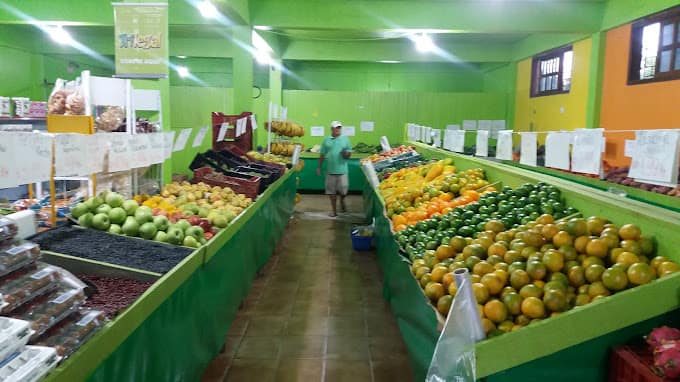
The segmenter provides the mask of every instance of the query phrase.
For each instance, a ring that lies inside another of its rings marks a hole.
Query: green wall
[[[179,77],[174,69],[170,71],[170,81],[173,86],[201,86],[210,87],[233,88],[234,84],[234,77],[233,60],[229,58],[189,57],[183,59],[175,57],[171,58],[171,64],[175,66],[184,66],[189,69],[191,76],[184,78]],[[254,85],[263,88],[269,88],[269,73],[268,68],[260,65],[254,65],[253,80]]]
[[[483,84],[483,73],[477,64],[427,63],[373,63],[351,62],[301,61],[285,61],[285,65],[289,72],[284,74],[284,89],[298,90],[373,91],[422,91],[445,92],[478,92],[482,90]]]
[[[45,100],[45,88],[42,82],[43,76],[43,56],[23,50],[0,45],[0,73],[2,73],[2,81],[0,81],[0,96],[15,97],[27,97],[33,100]]]

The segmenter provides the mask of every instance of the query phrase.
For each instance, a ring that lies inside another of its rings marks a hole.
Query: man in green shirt
[[[324,139],[320,151],[320,156],[317,171],[317,176],[321,176],[321,170],[323,162],[327,159],[327,163],[325,185],[325,192],[330,198],[332,208],[331,217],[337,217],[337,212],[336,203],[338,194],[340,197],[341,211],[346,213],[346,207],[344,199],[348,191],[348,166],[347,162],[351,155],[351,144],[346,136],[341,135],[342,124],[338,121],[333,121],[331,124],[332,135]]]

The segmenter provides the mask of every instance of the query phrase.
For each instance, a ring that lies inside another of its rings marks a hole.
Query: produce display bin
[[[236,219],[204,246],[200,247],[169,272],[165,274],[129,307],[95,334],[92,338],[47,377],[46,381],[196,381],[200,379],[205,368],[223,346],[225,336],[242,300],[246,295],[257,271],[269,258],[293,211],[295,192],[295,178],[289,172],[276,182]]]
[[[316,169],[318,165],[319,154],[306,152],[300,154],[300,160],[304,161],[304,167],[299,174],[300,180],[300,184],[299,188],[301,191],[314,192],[319,192],[323,193],[325,189],[325,176],[316,176]],[[364,176],[361,167],[360,160],[370,155],[367,154],[352,154],[352,156],[348,161],[349,192],[360,193],[363,189]],[[327,161],[324,161],[323,168],[325,170]]]
[[[600,381],[606,379],[608,355],[611,347],[641,336],[662,322],[669,324],[680,323],[680,274],[674,274],[645,285],[621,292],[615,295],[534,324],[529,327],[480,342],[476,346],[477,377],[489,381],[534,380],[540,375],[542,380],[572,381],[578,379],[584,381]],[[633,222],[647,234],[654,235],[658,240],[658,254],[680,262],[680,254],[676,251],[680,244],[680,214],[560,179],[481,159],[458,155],[416,143],[419,153],[428,158],[453,158],[455,166],[460,170],[481,167],[490,181],[500,181],[513,188],[527,182],[543,181],[559,188],[568,205],[575,207],[586,216],[595,215],[603,216],[618,224]],[[409,351],[417,381],[422,380],[426,374],[439,334],[436,314],[410,271],[408,262],[398,252],[398,247],[390,228],[390,223],[384,213],[384,204],[379,194],[365,183],[366,213],[376,218],[376,242],[378,259],[384,274],[384,296],[390,303]]]

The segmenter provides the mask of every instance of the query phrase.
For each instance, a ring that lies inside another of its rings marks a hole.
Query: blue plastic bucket
[[[354,251],[369,251],[372,246],[373,236],[362,236],[358,235],[359,229],[355,228],[351,230],[351,234],[352,246]]]

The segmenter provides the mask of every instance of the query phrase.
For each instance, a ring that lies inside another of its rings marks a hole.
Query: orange
[[[622,264],[626,266],[629,266],[640,261],[637,255],[631,252],[621,252],[617,257],[617,262],[618,264]]]
[[[437,259],[442,260],[453,257],[455,255],[455,251],[452,246],[446,245],[440,245],[436,250],[435,254],[436,254]]]
[[[492,239],[488,238],[489,237],[480,236],[472,241],[472,244],[477,244],[483,247],[485,251],[485,255],[489,247],[494,243]]]
[[[521,269],[517,269],[510,273],[510,284],[514,289],[519,290],[524,286],[530,283],[530,276],[526,271]]]
[[[496,295],[501,292],[502,288],[503,288],[504,284],[500,277],[494,273],[488,273],[483,275],[481,279],[481,283],[486,286],[488,290],[490,295]]]
[[[618,233],[622,240],[636,240],[640,239],[641,233],[641,232],[640,228],[633,224],[625,224],[620,228]]]
[[[453,283],[449,284],[448,288],[447,289],[448,294],[454,297],[456,297],[455,296],[457,292],[457,287],[454,281]]]
[[[628,268],[627,273],[628,278],[631,284],[638,285],[642,285],[648,283],[656,278],[656,272],[653,267],[645,263],[634,263]]]
[[[462,252],[465,259],[466,259],[471,256],[475,256],[481,259],[482,258],[486,257],[487,251],[482,245],[478,244],[471,244],[464,247],[463,252]]]
[[[680,265],[671,261],[666,261],[659,264],[657,271],[659,277],[664,277],[673,273],[680,271]]]
[[[586,249],[586,253],[590,256],[594,256],[602,258],[606,256],[609,250],[608,244],[605,240],[601,239],[594,239],[587,242]]]
[[[593,264],[585,268],[585,276],[587,280],[591,283],[593,283],[597,282],[601,280],[601,277],[605,270],[604,266],[603,266],[599,264]]]
[[[473,274],[469,277],[471,277],[471,281],[474,283],[480,283],[481,281],[481,275],[475,274]]]
[[[641,236],[637,243],[639,243],[642,250],[643,254],[647,256],[651,256],[654,253],[655,245],[654,239],[649,237]]]
[[[481,320],[483,329],[487,335],[488,334],[492,332],[492,331],[496,329],[496,327],[494,323],[490,320],[486,318],[484,318]]]
[[[484,304],[489,298],[490,294],[488,289],[484,284],[480,283],[473,283],[472,286],[473,291],[476,299],[479,304]]]
[[[535,286],[541,289],[543,289],[544,288],[546,284],[545,281],[541,280],[534,280],[533,283]]]
[[[448,267],[447,267],[439,265],[435,266],[431,273],[431,280],[435,282],[442,282],[444,276],[451,273],[448,269]]]
[[[559,231],[552,237],[552,241],[555,246],[559,248],[559,247],[567,245],[571,246],[573,243],[573,237],[568,232],[564,231]]]
[[[420,279],[420,281],[421,287],[425,288],[428,284],[432,282],[431,277],[431,273],[425,273]]]
[[[568,301],[566,293],[562,290],[558,289],[550,289],[545,292],[543,298],[543,302],[546,308],[553,312],[560,312],[564,311],[568,309]]]
[[[625,289],[628,284],[628,279],[625,271],[620,268],[613,268],[606,269],[602,275],[602,282],[606,288],[612,291],[617,291]]]
[[[506,254],[508,250],[507,249],[504,245],[497,242],[488,247],[488,256],[494,256],[494,255],[502,257]]]
[[[547,273],[547,269],[543,263],[537,260],[532,261],[528,261],[526,271],[533,280],[541,280],[546,277]]]
[[[512,331],[513,327],[515,326],[513,322],[509,320],[506,320],[497,325],[497,329],[505,333]]]
[[[560,232],[556,225],[552,224],[546,224],[546,225],[542,227],[541,232],[542,235],[549,241],[553,239],[556,234]]]
[[[506,306],[507,310],[510,315],[517,315],[521,313],[521,303],[522,299],[518,293],[514,292],[510,292],[501,297],[503,302]]]
[[[432,301],[438,301],[443,295],[444,297],[444,287],[439,283],[435,282],[431,282],[426,285],[425,289],[425,293],[428,298]]]
[[[500,262],[496,264],[494,264],[494,268],[497,270],[502,270],[506,272],[508,272],[508,268],[509,268],[508,264],[504,262]]]
[[[529,246],[537,248],[541,247],[545,243],[545,239],[539,232],[531,231],[527,231],[524,236],[523,241]]]
[[[650,264],[653,268],[658,269],[660,264],[661,264],[670,260],[669,259],[663,256],[656,256],[651,260]]]
[[[462,237],[458,236],[456,236],[450,239],[449,245],[453,248],[456,253],[463,251],[463,250],[467,244],[466,240]]]
[[[523,314],[529,318],[535,319],[536,318],[541,318],[545,316],[545,308],[542,301],[536,297],[528,297],[523,300],[521,304],[521,310]]]
[[[536,221],[537,223],[546,225],[549,224],[553,224],[554,222],[554,218],[552,215],[546,214],[542,214],[544,215],[539,216]]]
[[[440,313],[441,314],[446,317],[448,315],[453,299],[454,298],[450,295],[445,295],[441,297],[440,297],[437,302],[437,309]]]
[[[620,242],[621,249],[622,247],[625,251],[634,253],[639,256],[640,255],[642,255],[642,249],[640,245],[637,241],[631,240],[624,240]]]
[[[543,255],[542,261],[546,268],[551,272],[557,272],[563,269],[564,263],[564,256],[561,252],[553,250],[549,250]]]
[[[596,298],[598,296],[608,296],[611,294],[610,292],[604,285],[601,281],[598,281],[591,284],[588,289],[588,294],[591,298],[592,299]]]
[[[618,256],[623,252],[624,252],[623,248],[614,248],[610,250],[609,255],[609,259],[610,263],[616,263],[617,261]]]
[[[497,233],[503,232],[505,229],[504,225],[501,221],[497,220],[490,220],[485,224],[484,229],[487,230]]]
[[[602,258],[591,256],[586,256],[582,261],[582,266],[586,269],[591,265],[596,264],[604,266],[605,264]]]
[[[474,265],[473,270],[473,274],[479,275],[481,276],[485,275],[494,271],[495,269],[492,264],[491,264],[486,261],[481,261]]]
[[[616,247],[620,246],[619,238],[617,235],[609,234],[604,234],[599,237],[603,240],[606,241],[610,249],[616,248]]]
[[[594,235],[600,235],[606,223],[606,220],[602,218],[598,217],[589,217],[587,220],[587,225],[589,234]]]
[[[392,217],[392,221],[395,226],[400,225],[405,225],[407,222],[408,221],[404,216],[400,215],[395,215]]]
[[[407,228],[407,225],[405,224],[400,224],[395,226],[395,231],[398,232],[399,232]]]
[[[496,269],[493,273],[501,279],[503,285],[506,285],[509,277],[507,270],[503,269]]]
[[[519,314],[515,319],[515,323],[516,325],[525,326],[529,324],[530,323],[530,319],[526,316],[522,314]]]
[[[448,289],[450,285],[455,283],[454,277],[452,272],[447,268],[447,270],[448,272],[444,274],[441,281],[444,288],[448,290]]]
[[[586,253],[586,249],[588,242],[591,238],[588,236],[580,236],[575,239],[575,240],[573,244],[574,247],[578,253]]]
[[[471,199],[472,200],[476,201],[478,200],[480,196],[479,192],[478,192],[474,190],[467,190],[462,193],[463,197],[467,197]]]
[[[510,264],[514,263],[514,262],[519,260],[521,258],[521,254],[518,251],[514,250],[509,250],[504,254],[503,258],[505,262],[505,263]]]
[[[575,287],[579,287],[586,283],[585,272],[582,266],[572,266],[568,271],[568,276],[570,284]]]
[[[503,262],[503,258],[501,256],[495,255],[490,255],[487,259],[486,261],[491,264],[495,267],[498,264]]]
[[[422,277],[424,275],[430,272],[431,270],[430,268],[424,265],[422,266],[421,266],[416,269],[414,274],[416,279],[420,280]]]
[[[575,302],[575,306],[580,306],[585,305],[589,303],[591,299],[589,295],[587,294],[578,294],[576,297]]]
[[[506,320],[508,315],[508,310],[504,303],[496,299],[494,299],[487,302],[484,306],[484,314],[486,318],[497,324],[502,322]]]
[[[533,284],[528,284],[521,288],[519,292],[520,296],[525,299],[529,297],[536,297],[540,298],[543,294],[543,290],[537,286]]]
[[[588,228],[587,223],[585,219],[575,218],[568,221],[566,225],[565,230],[575,237],[583,236],[588,234]]]

